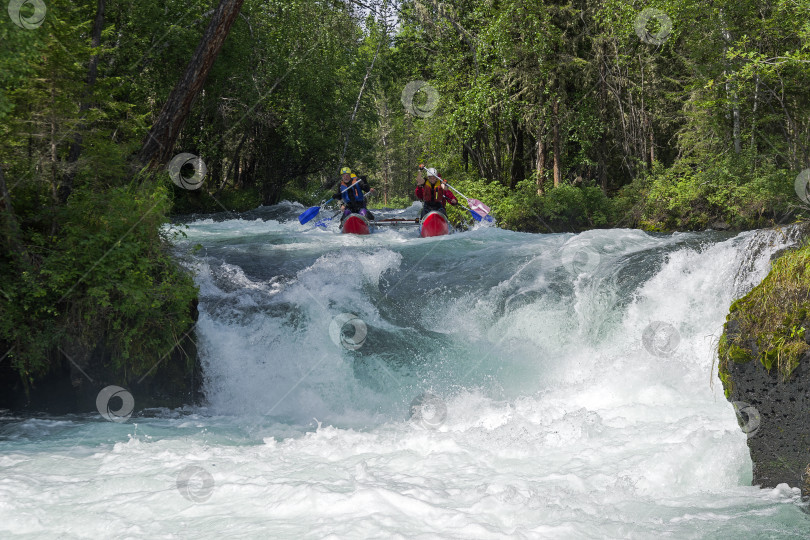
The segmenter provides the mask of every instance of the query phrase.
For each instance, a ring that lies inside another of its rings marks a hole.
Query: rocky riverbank
[[[118,412],[127,417],[145,409],[160,407],[174,408],[198,402],[202,399],[202,374],[192,326],[184,335],[178,337],[175,347],[160,354],[153,355],[151,368],[137,373],[127,366],[115,361],[115,352],[102,341],[94,346],[87,346],[79,340],[65,338],[60,346],[49,352],[51,368],[32,383],[26,384],[9,362],[0,362],[0,408],[20,412],[55,414],[85,413],[98,411],[104,414],[109,410],[113,416]],[[120,388],[124,392],[109,392],[109,399],[100,408],[99,401],[105,389],[114,386]],[[192,320],[197,318],[196,300],[191,308]]]
[[[797,247],[777,254],[768,276],[745,296],[731,305],[719,346],[719,373],[727,398],[734,404],[742,429],[746,432],[753,465],[753,484],[772,488],[781,483],[801,488],[804,496],[810,496],[810,246],[804,243],[808,230],[803,227]]]

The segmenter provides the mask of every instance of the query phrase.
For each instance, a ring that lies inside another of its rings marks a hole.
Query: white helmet
[[[434,168],[427,168],[426,171],[427,176],[429,177],[431,176],[439,178],[439,176],[436,169]]]

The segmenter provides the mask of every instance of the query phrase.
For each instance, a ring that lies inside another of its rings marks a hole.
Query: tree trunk
[[[540,197],[544,195],[544,186],[543,186],[545,170],[545,146],[542,137],[538,137],[537,146],[537,163],[536,167],[537,175],[537,193]]]
[[[244,0],[221,0],[185,72],[169,96],[151,130],[144,140],[143,145],[137,157],[138,165],[156,168],[170,161],[174,145],[195,100],[202,88],[209,72],[221,49],[232,25],[238,15]]]
[[[54,86],[55,82],[55,77],[50,89],[51,97],[50,133],[50,139],[49,143],[50,153],[51,192],[52,202],[55,207],[59,200],[58,195],[58,179],[57,164],[58,160],[56,132],[55,94],[56,90]],[[55,219],[52,223],[52,235],[55,231]]]
[[[386,38],[387,32],[387,25],[384,25],[384,30],[378,42],[373,59],[368,67],[360,89],[357,98],[346,132],[343,149],[338,168],[343,166],[349,142],[352,125],[356,117],[365,87],[372,72],[380,51],[382,43]],[[383,12],[385,9],[385,3],[383,6]]]
[[[601,188],[603,193],[607,196],[608,192],[608,180],[606,159],[607,151],[607,145],[606,136],[603,134],[600,139],[600,147],[598,161],[598,174]]]
[[[510,188],[515,189],[518,183],[525,179],[525,170],[523,161],[524,157],[524,135],[523,131],[517,122],[513,122],[512,126],[515,139],[514,150],[512,154],[510,177]]]
[[[741,152],[741,138],[740,115],[740,109],[737,91],[735,89],[732,93],[733,111],[733,136],[735,153],[739,155]]]
[[[599,105],[600,115],[606,123],[611,122],[612,124],[613,119],[608,119],[609,114],[608,111],[609,91],[607,81],[608,72],[607,65],[608,52],[606,42],[602,42],[600,49],[599,71],[600,77]],[[608,150],[607,135],[603,133],[600,138],[598,158],[598,175],[602,191],[607,197],[608,191],[607,158]]]
[[[646,137],[648,126],[649,128],[648,119],[645,110],[645,87],[644,66],[641,52],[639,55],[639,64],[641,77],[640,100],[639,125],[639,144],[641,147],[641,157],[646,163],[650,154],[647,145],[647,137]],[[647,164],[647,169],[650,170],[652,163],[650,160]]]
[[[223,172],[222,171],[222,159],[214,159],[210,165],[211,184],[216,186],[220,185]]]
[[[66,203],[68,198],[72,191],[76,172],[76,164],[81,154],[82,148],[84,124],[80,120],[69,151],[66,170],[62,177],[62,182],[58,189],[58,199],[62,204]],[[87,81],[86,94],[80,105],[79,113],[80,119],[85,116],[91,106],[92,92],[97,78],[98,54],[93,54],[89,60]],[[94,23],[91,40],[91,47],[99,48],[104,24],[105,6],[105,0],[98,0],[96,17]]]
[[[491,173],[486,176],[490,181],[497,180],[503,181],[503,177],[502,175],[504,171],[502,163],[502,159],[501,130],[500,121],[499,123],[496,118],[495,129],[492,130],[494,137],[494,144],[488,144],[492,158],[492,162]]]
[[[378,102],[378,110],[380,110],[380,123],[379,121],[381,135],[383,164],[382,179],[383,205],[387,207],[392,181],[391,153],[393,150],[389,148],[388,139],[388,135],[392,129],[387,103],[385,99],[380,99]]]
[[[464,143],[462,143],[462,158],[463,166],[465,173],[468,172],[469,166],[469,154],[468,145]]]
[[[631,160],[626,159],[631,155],[631,148],[628,121],[629,114],[625,113],[623,101],[623,84],[624,78],[622,75],[622,71],[618,45],[615,40],[613,41],[617,76],[616,81],[617,87],[614,93],[619,110],[619,116],[621,120],[622,132],[622,145],[624,156],[623,162],[627,169],[630,176],[634,176],[634,172],[631,164]]]
[[[232,183],[235,189],[238,185],[239,165],[241,157],[241,152],[243,145],[247,139],[250,131],[246,130],[235,151],[229,171],[225,171],[222,183],[218,188],[214,196],[218,196],[222,190],[227,184],[230,178],[233,178]]]
[[[256,184],[256,179],[255,174],[257,162],[257,156],[250,156],[249,160],[245,169],[242,181],[242,186],[248,189],[254,187]],[[263,194],[265,197],[268,195],[267,191],[263,189]]]
[[[756,140],[757,118],[756,116],[758,107],[760,81],[758,73],[755,76],[755,86],[753,100],[753,106],[751,120],[751,140],[750,142],[751,150],[754,156],[755,164],[757,155],[756,150]]]
[[[468,146],[468,150],[475,161],[481,177],[491,181],[492,177],[489,173],[489,168],[484,154],[485,148],[488,144],[486,137],[486,129],[479,129],[474,136],[474,142],[476,149],[469,145]]]
[[[725,84],[726,97],[730,104],[732,123],[732,133],[734,149],[735,153],[739,155],[741,151],[740,111],[736,85],[733,89],[727,78]],[[720,8],[721,34],[725,42],[724,49],[724,56],[727,55],[729,47],[732,43],[732,37],[729,29],[725,21],[724,10]],[[728,76],[728,71],[731,69],[726,61],[726,68],[724,71],[724,76]]]
[[[553,169],[554,187],[558,188],[561,182],[561,148],[559,130],[559,101],[556,97],[552,106],[552,113],[554,118],[553,125]]]

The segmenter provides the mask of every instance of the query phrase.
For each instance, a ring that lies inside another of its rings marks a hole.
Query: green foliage
[[[613,221],[613,211],[610,200],[606,197],[600,189],[594,186],[579,188],[568,185],[564,185],[550,191],[547,196],[542,198],[540,207],[541,215],[545,215],[550,225],[558,230],[581,230],[587,228],[593,228],[604,227]]]
[[[389,197],[387,204],[386,205],[382,197],[373,197],[367,205],[370,208],[386,208],[401,209],[409,207],[413,204],[413,200],[410,198],[402,196]]]
[[[42,32],[33,32],[19,27],[11,23],[7,13],[3,12],[3,21],[0,25],[0,126],[6,125],[5,118],[13,109],[13,104],[8,92],[18,87],[26,80],[35,74],[33,62],[44,46]]]
[[[492,208],[492,212],[500,227],[531,232],[559,232],[578,231],[609,226],[615,222],[613,203],[596,186],[575,187],[566,184],[555,189],[549,188],[546,195],[538,196],[534,180],[526,180],[519,183],[514,191],[496,182],[485,184],[469,180],[457,182],[453,185],[466,195],[480,200]]]
[[[280,201],[285,187],[325,175],[336,176],[347,130],[351,129],[350,142],[345,160],[350,163],[361,161],[373,162],[372,133],[366,128],[376,120],[369,94],[362,100],[354,122],[350,123],[356,98],[379,41],[374,32],[362,33],[359,20],[341,5],[310,0],[247,0],[242,9],[242,17],[235,23],[219,57],[207,80],[205,93],[197,103],[178,143],[178,149],[200,155],[208,165],[210,177],[203,189],[221,193],[257,188],[262,204],[273,204]],[[149,84],[154,87],[177,79],[177,71],[172,75],[157,73]],[[185,211],[186,204],[178,198],[178,211]],[[195,43],[192,39],[183,39],[184,44]],[[191,53],[181,53],[180,58],[187,58]]]
[[[190,275],[179,268],[169,253],[169,231],[162,228],[169,203],[165,187],[122,186],[99,193],[89,190],[76,191],[67,205],[59,210],[60,233],[56,236],[29,230],[24,239],[33,259],[27,262],[4,255],[0,261],[0,271],[4,277],[0,308],[4,314],[0,326],[0,340],[15,347],[10,355],[13,365],[30,382],[53,368],[50,351],[69,341],[90,350],[100,345],[113,356],[109,367],[125,381],[126,375],[143,375],[175,347],[180,337],[192,324],[192,303],[198,293]]]
[[[793,186],[794,172],[777,169],[773,164],[764,163],[755,168],[751,158],[727,158],[699,163],[693,160],[681,160],[674,166],[665,170],[657,169],[647,180],[646,201],[641,218],[641,227],[651,230],[700,230],[710,227],[717,221],[725,222],[733,228],[742,229],[770,226],[790,215],[795,197]]]
[[[810,64],[807,51],[807,8],[793,2],[778,2],[767,10],[751,0],[724,7],[691,0],[647,3],[642,7],[662,10],[674,23],[663,44],[655,46],[640,42],[634,27],[642,6],[615,0],[575,4],[510,0],[480,3],[455,0],[438,4],[420,1],[403,4],[394,56],[405,69],[393,71],[398,91],[410,80],[427,80],[440,94],[440,106],[429,119],[414,118],[397,107],[398,92],[386,93],[389,108],[399,116],[379,128],[390,134],[385,142],[416,147],[405,152],[387,149],[387,158],[414,166],[413,153],[473,184],[502,185],[508,192],[490,194],[502,226],[528,231],[571,230],[603,226],[641,226],[651,230],[702,229],[722,220],[734,228],[759,227],[792,218],[791,176],[804,165],[809,150],[805,136],[810,102],[804,89],[810,82]],[[559,187],[546,186],[555,155],[559,160]],[[404,196],[413,184],[411,180],[394,186]],[[537,197],[534,183],[539,175],[546,195]],[[396,139],[412,125],[418,133]],[[647,25],[650,32],[661,29],[655,19]]]

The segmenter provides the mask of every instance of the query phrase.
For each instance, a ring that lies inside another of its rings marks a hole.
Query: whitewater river
[[[795,490],[751,487],[752,465],[741,428],[716,375],[716,345],[730,303],[766,276],[770,255],[788,242],[782,232],[651,235],[630,229],[538,235],[481,227],[435,239],[420,239],[415,228],[388,229],[364,238],[337,234],[334,223],[323,229],[297,223],[302,207],[288,203],[243,214],[207,216],[189,222],[176,251],[195,275],[202,294],[196,336],[205,374],[205,404],[180,410],[138,411],[126,422],[110,422],[95,414],[60,417],[0,417],[0,537],[43,538],[460,538],[808,538],[810,519]],[[410,217],[418,212],[413,208],[383,217]]]

